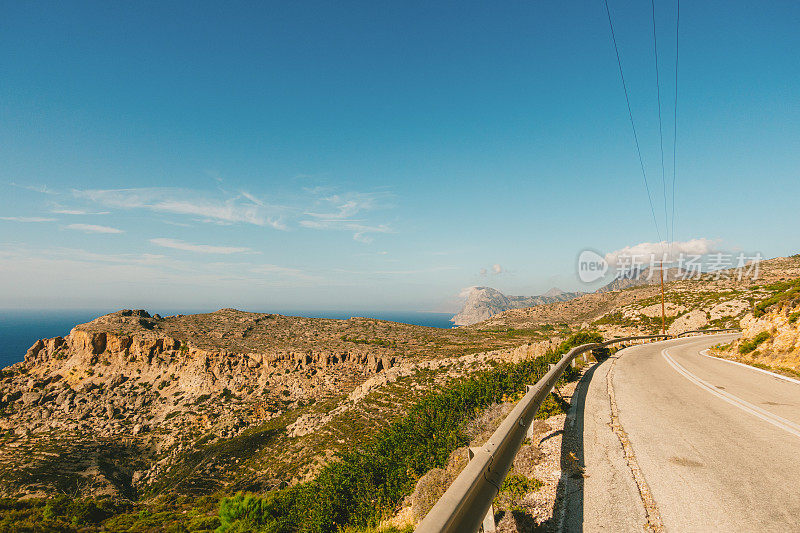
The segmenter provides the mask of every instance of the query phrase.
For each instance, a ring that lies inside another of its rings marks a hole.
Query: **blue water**
[[[0,310],[0,369],[23,360],[26,352],[38,339],[59,336],[66,336],[75,325],[90,321],[112,310],[52,311],[18,311]],[[454,325],[450,322],[451,314],[438,313],[382,311],[378,312],[360,311],[263,311],[293,316],[302,316],[323,318],[346,319],[354,316],[365,317],[439,328],[450,328]],[[165,316],[180,313],[190,313],[199,311],[163,311],[147,310],[153,313],[157,312]]]

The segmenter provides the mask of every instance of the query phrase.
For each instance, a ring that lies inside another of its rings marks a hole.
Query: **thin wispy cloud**
[[[364,243],[371,243],[375,239],[371,234],[382,233],[394,233],[393,229],[387,224],[370,224],[364,217],[354,218],[364,212],[389,208],[386,202],[390,195],[385,192],[364,193],[356,192],[341,194],[331,194],[325,195],[326,189],[316,188],[307,191],[320,196],[316,201],[318,209],[306,211],[305,215],[310,218],[299,221],[302,227],[321,230],[332,230],[349,231],[353,233],[353,240]]]
[[[366,243],[371,243],[374,239],[370,234],[381,233],[393,233],[394,231],[387,225],[369,226],[356,221],[344,220],[302,220],[299,224],[303,227],[320,230],[344,230],[353,232],[353,239],[359,242]]]
[[[10,182],[9,185],[19,188],[43,194],[54,195],[59,193],[49,188],[45,185],[21,184],[14,182]]]
[[[123,233],[123,230],[116,228],[107,226],[88,224],[83,224],[77,223],[75,224],[70,224],[65,226],[66,229],[74,230],[92,234],[119,234]]]
[[[162,247],[184,251],[207,254],[221,254],[226,255],[240,253],[255,253],[252,249],[245,247],[217,246],[212,245],[188,243],[183,241],[167,238],[150,239],[151,243]]]
[[[388,207],[387,200],[392,196],[384,191],[366,193],[362,192],[353,192],[333,194],[325,194],[331,192],[324,188],[305,189],[316,197],[316,204],[319,209],[309,210],[305,214],[311,217],[328,220],[339,220],[351,218],[363,211],[371,211]]]
[[[351,232],[354,240],[365,243],[373,242],[375,234],[395,233],[387,223],[375,223],[367,217],[368,213],[390,208],[389,200],[392,196],[385,191],[371,192],[334,192],[329,188],[307,188],[293,200],[294,206],[276,205],[246,190],[230,191],[225,190],[203,191],[161,187],[143,188],[72,190],[73,196],[106,208],[132,210],[141,209],[160,213],[190,217],[195,221],[220,225],[245,224],[270,227],[280,230],[288,230],[291,225],[313,229]],[[64,214],[93,214],[88,210],[58,208]]]
[[[264,201],[249,193],[245,191],[239,191],[242,196],[256,205],[263,207],[266,205]]]
[[[157,212],[197,217],[202,221],[229,224],[241,223],[262,226],[270,226],[276,229],[286,229],[279,212],[281,208],[274,206],[269,206],[249,193],[244,193],[233,197],[221,198],[195,191],[167,188],[137,188],[139,189],[81,190],[72,191],[76,197],[91,201],[106,207],[125,209],[145,209]]]
[[[86,210],[72,209],[52,209],[52,213],[68,215],[106,215],[111,213],[108,211],[91,212]]]
[[[40,217],[23,217],[13,216],[9,217],[5,216],[0,218],[0,220],[17,222],[26,223],[37,223],[52,222],[58,220],[54,218]]]

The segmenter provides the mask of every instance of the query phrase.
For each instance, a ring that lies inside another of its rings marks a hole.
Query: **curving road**
[[[565,501],[561,508],[559,526],[562,531],[635,531],[650,530],[674,532],[761,531],[800,531],[800,382],[785,379],[748,367],[702,355],[702,350],[735,337],[730,334],[687,338],[648,344],[625,349],[588,372],[577,389],[566,430],[565,455],[572,453],[585,467],[585,475],[562,478]]]

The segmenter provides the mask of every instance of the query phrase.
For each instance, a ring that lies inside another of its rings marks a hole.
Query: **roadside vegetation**
[[[312,481],[261,495],[239,493],[221,500],[219,514],[221,525],[220,531],[319,532],[334,532],[345,526],[366,528],[373,526],[393,512],[404,497],[410,493],[419,477],[432,468],[442,468],[455,448],[468,444],[469,440],[464,430],[466,423],[483,409],[525,389],[525,385],[536,381],[568,350],[577,345],[601,340],[597,334],[577,333],[546,356],[513,364],[498,364],[495,368],[467,378],[459,379],[430,394],[411,408],[406,416],[395,422],[357,449],[346,453],[330,464]],[[551,401],[547,414],[561,407],[559,403]],[[564,379],[573,379],[576,372],[571,370]]]
[[[740,344],[739,349],[739,353],[743,354],[747,354],[751,352],[757,348],[761,344],[770,338],[770,332],[763,331],[757,335],[753,338],[745,341]]]
[[[499,402],[518,400],[524,393],[525,385],[537,381],[567,351],[577,345],[602,340],[598,334],[578,333],[544,356],[516,363],[498,363],[491,369],[452,381],[430,392],[410,407],[405,415],[364,440],[360,446],[339,455],[311,481],[261,493],[213,494],[194,499],[186,496],[161,496],[146,502],[119,501],[110,499],[82,499],[63,496],[54,499],[0,500],[0,531],[95,531],[104,530],[138,532],[172,531],[177,532],[305,532],[368,531],[394,512],[405,497],[412,492],[418,479],[430,469],[442,467],[455,449],[469,443],[465,425],[488,407]],[[534,490],[538,482],[532,479],[510,476],[501,494],[513,494],[521,490]],[[536,417],[543,418],[562,412],[566,406],[560,398],[549,395]],[[568,367],[564,380],[574,379],[578,372]]]
[[[772,296],[759,302],[754,309],[754,316],[757,318],[762,316],[766,313],[768,309],[774,306],[794,305],[800,303],[800,278],[788,281],[783,281],[764,286],[765,289],[774,292]]]

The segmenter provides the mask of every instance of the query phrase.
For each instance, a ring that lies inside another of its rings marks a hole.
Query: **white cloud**
[[[370,234],[377,233],[393,233],[393,230],[387,225],[383,224],[375,226],[366,225],[357,221],[345,220],[301,220],[300,226],[313,229],[324,230],[342,230],[353,231],[353,239],[359,242],[370,243],[374,240]]]
[[[484,267],[479,270],[479,275],[484,277],[490,274],[494,275],[498,275],[502,274],[507,271],[500,265],[496,263],[489,267]]]
[[[605,255],[605,260],[611,265],[616,267],[621,257],[631,257],[635,256],[641,259],[649,260],[650,256],[654,255],[656,260],[660,260],[665,253],[667,261],[674,261],[678,259],[681,254],[688,255],[703,255],[714,253],[717,249],[719,242],[704,238],[699,238],[686,241],[678,241],[670,243],[665,242],[655,243],[646,242],[631,246],[627,246],[623,248],[609,253]]]
[[[271,227],[281,230],[288,230],[287,220],[302,227],[321,230],[350,231],[354,240],[366,243],[372,242],[375,234],[395,232],[386,223],[375,223],[365,218],[364,213],[388,207],[385,202],[391,195],[387,192],[357,192],[335,193],[329,188],[305,188],[306,196],[295,201],[307,203],[307,208],[270,204],[251,192],[242,190],[231,193],[222,190],[211,192],[162,187],[145,188],[73,190],[74,196],[108,208],[123,209],[143,209],[156,212],[191,217],[196,221],[221,225],[246,224]],[[91,214],[77,209],[60,209],[62,214]]]
[[[337,220],[348,219],[362,211],[375,209],[378,200],[382,195],[359,193],[352,193],[344,195],[333,195],[320,199],[320,202],[327,205],[334,210],[322,213],[316,212],[307,212],[306,215],[316,218],[330,220]]]
[[[242,247],[217,246],[201,244],[194,244],[174,239],[163,238],[150,239],[150,242],[162,247],[199,253],[212,254],[223,254],[225,255],[239,253],[254,253],[250,248]]]
[[[316,199],[316,205],[324,210],[306,210],[305,215],[312,218],[298,222],[303,227],[322,230],[329,230],[352,231],[354,240],[365,243],[371,243],[374,239],[371,234],[380,233],[391,233],[395,232],[386,224],[368,224],[364,218],[352,218],[362,212],[388,207],[382,202],[390,196],[387,192],[362,193],[352,192],[341,194],[329,194]],[[313,195],[322,195],[328,192],[325,188],[305,189]]]
[[[86,233],[107,234],[118,234],[123,233],[123,230],[111,227],[98,225],[86,224],[70,224],[64,227],[73,230],[81,231]]]
[[[145,209],[160,212],[199,217],[204,221],[226,224],[243,223],[261,226],[270,226],[276,229],[286,229],[276,206],[269,206],[249,193],[242,193],[236,197],[220,198],[210,198],[196,191],[167,188],[140,188],[136,189],[91,190],[76,190],[72,193],[77,197],[87,199],[105,206],[124,209]]]
[[[108,211],[94,212],[90,212],[85,210],[71,209],[55,209],[51,211],[56,214],[73,215],[106,215],[111,213]]]
[[[30,185],[20,184],[13,182],[8,183],[15,187],[32,191],[44,194],[52,195],[59,194],[45,185]]]
[[[19,222],[26,223],[35,223],[52,222],[56,220],[55,218],[37,217],[20,217],[12,216],[10,217],[0,217],[0,220]]]
[[[240,191],[240,194],[244,197],[249,200],[253,203],[259,206],[263,207],[266,205],[263,201],[251,194],[245,191]]]

